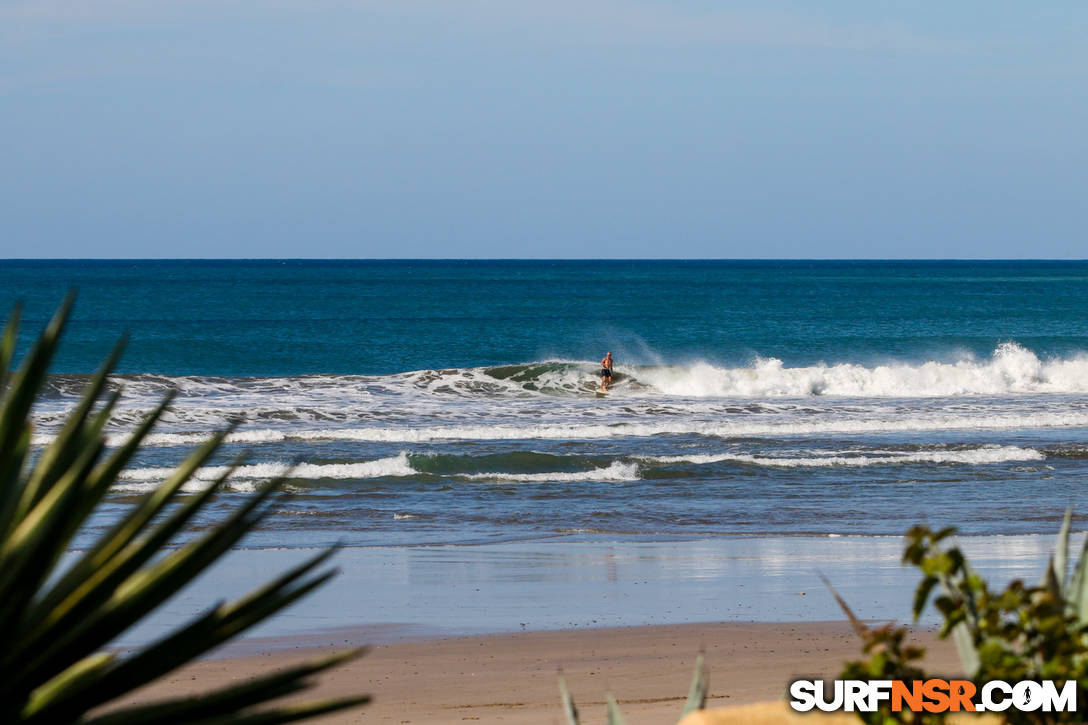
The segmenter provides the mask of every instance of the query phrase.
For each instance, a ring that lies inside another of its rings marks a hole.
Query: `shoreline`
[[[351,723],[444,723],[463,721],[521,724],[561,721],[556,675],[561,668],[585,724],[604,723],[604,694],[611,690],[630,724],[677,721],[685,700],[697,654],[703,649],[710,680],[709,708],[783,699],[789,681],[801,676],[835,676],[846,659],[860,657],[860,641],[846,622],[732,622],[533,632],[440,638],[376,645],[361,658],[323,675],[317,688],[298,699],[365,693],[373,695],[371,706],[330,716],[320,722],[335,725]],[[202,660],[166,677],[162,682],[139,692],[126,702],[141,702],[223,686],[346,646],[343,642],[315,648],[286,639],[246,655]],[[934,672],[956,675],[960,668],[951,641],[939,641],[932,630],[915,630],[913,640],[927,647],[926,665]]]

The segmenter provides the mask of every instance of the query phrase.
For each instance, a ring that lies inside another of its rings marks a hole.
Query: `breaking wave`
[[[178,390],[176,401],[144,444],[153,447],[186,446],[203,442],[210,432],[233,420],[242,424],[225,439],[228,444],[281,446],[285,450],[298,443],[325,442],[420,443],[444,441],[581,440],[690,435],[718,438],[1088,427],[1088,355],[1045,361],[1019,344],[1007,343],[997,348],[989,359],[952,362],[894,363],[869,367],[850,363],[789,368],[774,358],[733,369],[704,362],[687,365],[618,367],[614,394],[604,400],[594,398],[596,366],[580,362],[556,361],[482,368],[419,371],[380,376],[316,375],[282,378],[216,378],[123,375],[112,381],[126,392],[111,422],[109,442],[116,446],[167,390]],[[50,379],[51,392],[35,407],[35,446],[48,444],[88,377],[61,374]]]
[[[939,397],[943,396],[1060,393],[1088,393],[1088,354],[1045,360],[1018,343],[1010,342],[998,346],[987,360],[967,357],[957,361],[893,362],[872,366],[850,363],[789,367],[776,358],[759,358],[745,367],[725,367],[705,360],[682,365],[618,365],[614,388],[627,396],[762,398],[824,396],[865,397]],[[544,395],[587,395],[598,386],[596,364],[575,361],[549,360],[538,362],[488,367],[415,371],[386,375],[317,375],[259,378],[179,377],[145,374],[116,376],[114,385],[124,388],[126,396],[154,400],[171,390],[179,393],[178,408],[184,409],[190,401],[217,401],[225,412],[235,408],[248,410],[253,418],[273,419],[293,411],[300,417],[347,419],[360,405],[375,404],[384,396],[398,396],[530,397]],[[69,399],[78,395],[90,376],[80,375],[51,376],[47,396],[53,399]]]
[[[415,455],[402,452],[396,456],[363,462],[316,464],[305,463],[293,465],[277,462],[237,466],[228,478],[234,490],[252,490],[252,485],[235,486],[236,481],[266,480],[286,475],[290,480],[311,480],[336,479],[363,480],[394,477],[442,476],[474,481],[521,482],[631,481],[639,479],[637,463],[617,461],[605,466],[586,470],[568,470],[528,472],[479,470],[491,463],[500,463],[500,459],[512,459],[516,465],[519,458],[535,457],[541,462],[554,461],[564,466],[562,457],[543,454],[509,454],[475,457]],[[124,470],[119,478],[126,483],[139,482],[157,485],[171,475],[175,469],[168,467],[147,467]],[[198,469],[183,490],[192,491],[224,476],[232,470],[227,466],[206,466]],[[135,490],[141,487],[121,484],[117,490]],[[571,461],[576,465],[582,461]]]
[[[1027,393],[1088,393],[1088,356],[1043,361],[1033,352],[1015,343],[1006,343],[999,346],[988,360],[966,359],[954,362],[892,363],[870,367],[848,363],[789,368],[776,358],[764,359],[747,368],[723,368],[705,362],[685,367],[648,368],[637,373],[637,380],[662,393],[681,396],[766,397],[825,395],[859,397],[936,397],[979,394],[988,395]]]

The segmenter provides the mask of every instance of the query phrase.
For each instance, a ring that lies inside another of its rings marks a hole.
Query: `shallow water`
[[[920,579],[918,569],[901,567],[902,540],[898,537],[856,538],[763,537],[723,538],[677,542],[509,543],[467,547],[366,547],[342,549],[332,561],[343,573],[296,606],[253,630],[251,637],[294,638],[277,644],[373,644],[402,639],[471,634],[707,622],[844,621],[844,615],[819,577],[824,574],[861,618],[910,622],[912,595]],[[165,634],[218,598],[240,596],[315,552],[289,549],[234,550],[211,571],[122,638],[117,646],[133,646]],[[1053,536],[969,537],[958,541],[976,570],[998,589],[1015,577],[1034,584],[1046,565],[1053,548]],[[921,620],[926,626],[939,622],[932,606]]]

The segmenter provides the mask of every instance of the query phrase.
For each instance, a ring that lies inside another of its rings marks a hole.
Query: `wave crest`
[[[980,448],[961,450],[941,450],[910,452],[891,452],[887,455],[829,455],[794,457],[775,457],[730,453],[648,457],[643,460],[661,464],[686,463],[701,465],[723,462],[735,462],[745,464],[795,468],[846,467],[863,467],[883,465],[897,465],[921,463],[971,465],[982,465],[1007,462],[1044,460],[1046,456],[1038,450],[1013,446],[986,446]]]
[[[1088,393],[1088,353],[1047,360],[1013,341],[999,345],[988,359],[965,358],[952,362],[928,361],[918,363],[894,361],[869,367],[855,362],[792,367],[775,358],[758,358],[749,366],[729,367],[703,361],[680,365],[618,365],[614,385],[626,397],[652,396],[758,398],[825,396],[864,397],[925,397],[981,394]],[[117,376],[113,382],[125,390],[126,398],[156,400],[169,390],[179,391],[178,411],[195,402],[215,401],[221,414],[244,408],[256,419],[276,420],[291,412],[314,419],[346,419],[363,404],[391,395],[417,398],[421,395],[479,397],[581,396],[591,393],[599,384],[597,365],[578,361],[548,360],[537,362],[487,367],[422,370],[386,375],[314,375],[283,378],[227,378],[171,377],[146,374]],[[50,399],[71,399],[80,393],[89,376],[60,374],[50,379]]]
[[[1088,355],[1043,362],[1033,351],[1011,342],[999,346],[988,360],[966,359],[950,363],[930,361],[919,364],[896,362],[871,367],[850,363],[789,368],[776,358],[762,359],[747,368],[722,368],[703,362],[685,367],[650,368],[637,372],[637,379],[656,391],[669,395],[693,397],[801,397],[819,395],[858,397],[938,397],[975,394],[992,395],[1026,393],[1088,393]]]

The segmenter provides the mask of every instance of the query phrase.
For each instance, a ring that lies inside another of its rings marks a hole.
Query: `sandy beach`
[[[308,697],[369,693],[375,698],[368,708],[332,715],[320,721],[329,725],[355,723],[549,723],[561,721],[556,674],[561,668],[586,723],[604,722],[604,695],[611,690],[631,725],[675,722],[683,705],[697,653],[703,648],[711,682],[711,708],[781,699],[790,680],[801,675],[836,675],[844,660],[858,656],[860,642],[846,624],[839,622],[805,622],[801,623],[724,623],[631,627],[576,631],[536,632],[420,640],[375,646],[362,658],[326,675]],[[288,639],[265,643],[276,648],[246,656],[204,660],[139,693],[139,701],[199,691],[236,682],[336,648],[303,646]],[[928,630],[916,635],[929,649],[927,662],[932,671],[953,674],[959,670],[954,649]]]
[[[846,660],[860,658],[860,641],[818,576],[823,572],[860,617],[872,622],[910,621],[910,602],[918,572],[900,565],[902,539],[887,537],[741,537],[696,541],[624,543],[522,542],[466,547],[348,547],[333,557],[342,574],[310,597],[206,658],[136,695],[138,701],[202,691],[237,682],[305,658],[365,645],[368,655],[326,675],[308,698],[365,693],[374,696],[370,708],[328,716],[327,723],[561,722],[556,675],[562,669],[586,723],[604,722],[604,695],[611,690],[631,725],[676,722],[686,696],[696,658],[702,649],[711,681],[710,707],[782,700],[790,681],[802,676],[836,676]],[[289,549],[236,549],[148,621],[125,636],[131,647],[161,636],[217,598],[236,596],[315,552]],[[1053,547],[1053,536],[964,538],[959,542],[991,582],[1036,577]],[[955,648],[935,636],[933,616],[920,622],[917,639],[929,649],[928,672],[950,675],[959,674]]]
[[[375,699],[369,708],[328,717],[328,723],[560,722],[556,674],[562,668],[587,723],[603,722],[605,692],[612,691],[632,725],[675,722],[685,699],[697,653],[704,649],[711,680],[711,707],[781,700],[790,681],[800,676],[834,676],[846,660],[860,656],[860,643],[817,575],[824,572],[859,615],[872,621],[910,621],[909,600],[918,576],[899,562],[902,543],[898,538],[783,537],[640,543],[520,543],[465,547],[368,547],[344,549],[334,558],[343,573],[308,599],[237,641],[137,696],[141,700],[208,689],[236,682],[304,658],[350,647],[370,646],[367,656],[327,675],[310,697],[370,693]],[[237,595],[314,552],[285,549],[238,549],[128,638],[133,645],[160,636],[216,597]],[[1052,537],[979,537],[960,540],[982,572],[997,581],[1037,575],[1052,545]],[[931,619],[924,619],[917,636],[930,650],[929,671],[952,675],[960,668],[952,646],[935,638]]]

